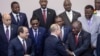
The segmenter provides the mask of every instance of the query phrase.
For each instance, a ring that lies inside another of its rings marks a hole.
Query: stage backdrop
[[[25,12],[27,14],[28,20],[29,21],[32,16],[33,10],[34,10],[40,7],[39,2],[39,0],[0,0],[0,11],[2,14],[5,13],[10,13],[11,11],[11,2],[15,1],[19,2],[21,10],[21,12]],[[81,13],[82,15],[83,17],[84,15],[84,7],[89,4],[94,6],[94,0],[71,0],[72,4],[72,9],[77,11]],[[64,11],[63,4],[64,0],[48,0],[48,8],[51,8],[55,10],[57,14],[57,15],[62,12]]]

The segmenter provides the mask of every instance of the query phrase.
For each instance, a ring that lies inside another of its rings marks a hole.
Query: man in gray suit
[[[82,24],[83,29],[88,32],[91,33],[91,46],[94,51],[96,48],[97,36],[100,32],[100,18],[94,15],[93,14],[94,10],[93,6],[89,5],[88,4],[85,8],[85,16],[83,17],[81,17],[78,19]]]
[[[77,12],[72,10],[71,8],[72,4],[71,4],[70,0],[65,0],[63,5],[65,9],[66,10],[59,15],[59,16],[63,18],[65,22],[66,27],[67,26],[71,26],[71,24],[72,22],[77,20],[79,16],[80,18],[81,14]]]

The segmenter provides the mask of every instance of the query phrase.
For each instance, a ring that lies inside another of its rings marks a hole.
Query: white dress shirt
[[[20,19],[19,15],[17,20],[17,15],[18,15],[20,14],[16,14],[12,12],[13,15],[17,23],[18,19],[19,21]]]
[[[10,41],[11,33],[11,26],[8,26],[9,34],[9,39]],[[3,25],[5,33],[6,34],[7,27],[4,23]]]
[[[73,19],[73,14],[72,9],[70,12],[66,11],[66,13],[70,21],[71,23]]]
[[[34,38],[36,33],[38,34],[38,29],[34,30],[36,29],[32,29],[34,36]],[[35,31],[36,31],[36,32],[35,32]]]

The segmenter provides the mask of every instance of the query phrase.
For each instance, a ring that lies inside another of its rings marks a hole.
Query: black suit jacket
[[[96,47],[97,56],[100,56],[100,33],[97,38],[97,49]]]
[[[44,49],[44,56],[67,56],[67,52],[62,42],[60,42],[60,41],[56,36],[52,35],[51,35],[46,39]]]
[[[86,32],[82,30],[79,35],[78,40],[78,44],[76,46],[74,34],[72,33],[69,34],[68,39],[66,43],[67,43],[67,47],[69,50],[74,52],[76,56],[92,56],[91,52],[92,54],[91,48],[91,44],[90,46],[91,42],[91,37],[90,33]]]
[[[0,12],[0,25],[2,22],[2,16]]]
[[[65,11],[58,16],[62,17],[64,19],[66,27],[67,26],[71,26],[71,24],[72,22],[77,20],[79,16],[80,18],[81,14],[75,11],[72,11],[73,15],[73,18],[71,23],[66,13],[66,11]]]
[[[15,19],[15,18],[12,13],[10,13],[12,21],[11,23],[19,26],[24,26],[28,27],[28,22],[27,17],[25,13],[19,12],[19,15],[20,19],[19,24]]]
[[[0,56],[8,56],[8,45],[10,41],[8,41],[8,40],[5,33],[3,25],[0,25]],[[11,25],[11,35],[10,40],[11,40],[17,36],[17,26],[15,25]]]
[[[17,36],[16,38],[12,40],[9,44],[8,51],[8,56],[24,56],[24,54],[30,54],[31,54],[33,49],[33,45],[31,39],[27,38],[29,39],[26,39],[27,50],[26,53],[24,53],[24,50],[22,45],[19,39],[18,38]]]
[[[55,22],[54,21],[54,20],[56,16],[56,14],[54,10],[47,8],[47,15],[46,24],[44,21],[41,8],[38,9],[34,11],[33,12],[32,18],[34,16],[38,18],[40,22],[40,26],[45,27],[47,29],[49,29],[50,25]]]

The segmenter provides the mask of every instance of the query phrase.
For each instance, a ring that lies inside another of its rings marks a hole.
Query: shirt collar
[[[56,36],[58,39],[58,36],[56,34],[52,33],[51,34],[51,35]]]
[[[36,30],[32,28],[33,32],[37,31],[38,33],[38,29],[36,29]]]
[[[70,12],[66,11],[66,13],[72,13],[72,10],[68,11]]]
[[[15,14],[13,11],[12,14],[15,16],[20,14],[18,13],[19,14]]]
[[[44,8],[41,8],[42,12],[43,10],[47,11],[47,8],[43,9]]]
[[[18,35],[18,39],[21,41],[25,40],[19,36]]]
[[[4,24],[3,23],[4,28],[7,28],[7,26]],[[9,26],[8,26],[9,29],[11,27]]]

